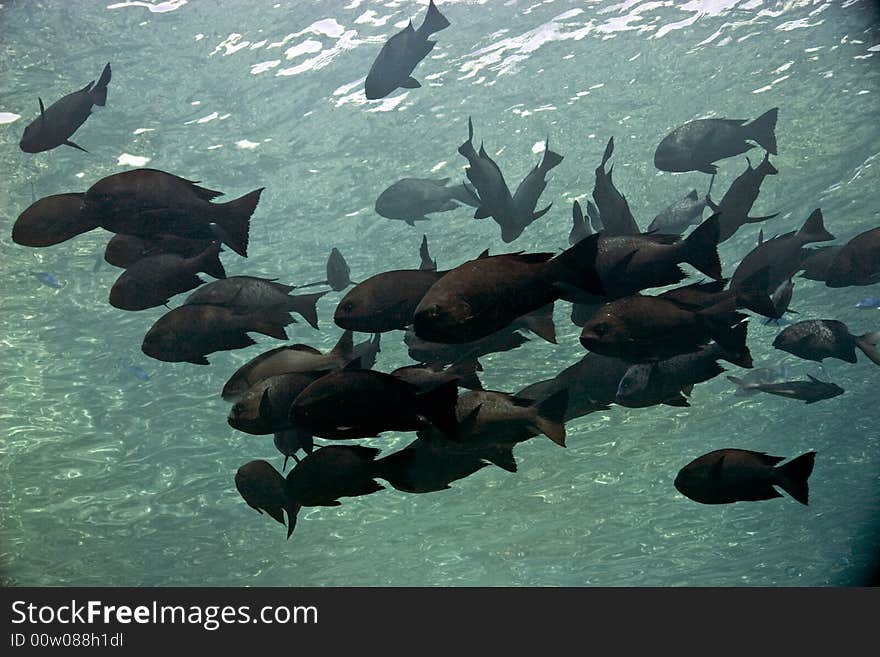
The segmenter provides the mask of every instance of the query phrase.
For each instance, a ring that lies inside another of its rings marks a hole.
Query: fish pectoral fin
[[[697,171],[713,175],[717,173],[717,166],[710,164],[705,164],[698,168],[697,167]]]
[[[185,361],[193,364],[204,365],[209,365],[209,362],[205,356],[201,356],[197,357],[194,357]]]
[[[479,206],[476,210],[474,214],[474,219],[482,219],[487,218],[491,216],[491,210],[484,206]]]
[[[410,76],[401,84],[401,87],[410,89],[419,88],[422,86],[414,77]]]
[[[88,151],[75,143],[69,140],[66,140],[63,144],[74,148],[82,151],[88,153]]]

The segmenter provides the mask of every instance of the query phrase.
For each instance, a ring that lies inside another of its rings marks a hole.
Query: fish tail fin
[[[545,215],[552,207],[552,202],[548,206],[539,211],[533,213],[531,217],[530,221],[533,222]]]
[[[290,296],[287,301],[287,309],[301,315],[313,328],[318,329],[317,303],[319,299],[328,293],[327,291],[316,293]]]
[[[335,356],[339,357],[342,361],[347,362],[352,359],[354,346],[353,343],[353,332],[350,330],[345,330],[331,352]]]
[[[805,244],[808,243],[834,240],[835,236],[826,230],[823,221],[823,217],[821,209],[817,208],[811,214],[799,231],[795,237]]]
[[[777,154],[777,145],[775,131],[778,115],[778,108],[772,108],[744,127],[749,130],[749,137],[758,143],[768,152],[775,155]]]
[[[513,448],[509,445],[502,446],[498,445],[486,450],[485,452],[481,451],[480,456],[484,459],[501,468],[509,472],[517,473],[517,465],[513,453]]]
[[[93,104],[101,106],[105,106],[107,97],[107,86],[111,78],[111,69],[109,61],[103,70],[101,75],[96,85],[91,91]]]
[[[765,156],[755,171],[764,175],[774,175],[778,174],[778,170],[769,162],[769,157],[770,153],[765,151]]]
[[[260,199],[261,194],[264,188],[259,188],[237,199],[220,204],[216,204],[217,209],[221,211],[216,221],[223,231],[224,235],[224,242],[234,251],[243,257],[247,257],[247,250],[249,238],[250,219]]]
[[[224,267],[220,259],[219,254],[221,250],[219,241],[212,241],[211,243],[199,257],[199,271],[203,271],[216,279],[222,279],[227,277]]]
[[[290,316],[286,304],[277,304],[260,310],[253,314],[253,324],[247,330],[256,332],[282,340],[287,340],[288,336],[284,327],[295,322],[294,318]]]
[[[287,528],[287,539],[289,540],[296,526],[298,513],[302,506],[297,502],[290,500],[286,501],[285,509],[288,515]]]
[[[470,160],[478,158],[478,155],[473,145],[473,135],[474,133],[472,121],[472,117],[468,116],[468,138],[458,149],[459,154]]]
[[[568,404],[568,389],[563,389],[534,404],[535,414],[533,420],[535,429],[544,434],[559,446],[565,447],[565,439],[566,435],[564,422]]]
[[[458,380],[451,380],[417,396],[419,404],[419,412],[438,429],[448,436],[457,436],[458,426],[455,410],[458,397]]]
[[[600,233],[596,233],[581,240],[564,251],[548,262],[544,269],[550,276],[551,281],[558,286],[572,286],[586,291],[592,294],[604,296],[604,287],[595,265],[598,248]]]
[[[549,146],[549,137],[546,142],[546,146],[543,158],[540,167],[545,174],[555,167],[559,165],[562,161],[564,159],[562,155],[552,151]]]
[[[432,0],[429,4],[425,18],[422,24],[418,29],[418,33],[425,38],[432,34],[442,30],[450,25],[449,20],[444,16],[440,12]]]
[[[553,344],[557,344],[555,325],[553,319],[554,303],[550,303],[530,313],[521,317],[521,319],[528,330],[537,335],[549,343]]]
[[[855,345],[874,363],[880,366],[880,350],[878,350],[878,344],[880,344],[880,331],[877,331],[864,334],[855,338]]]
[[[753,362],[751,354],[747,344],[747,336],[748,322],[743,321],[733,327],[730,333],[731,340],[728,345],[722,347],[722,353],[721,357],[725,360],[735,365],[749,369],[753,368]],[[720,374],[720,370],[715,374]]]
[[[423,239],[421,243],[419,252],[420,256],[420,270],[427,271],[436,271],[437,267],[436,260],[431,258],[426,235],[423,235]]]
[[[716,214],[700,224],[682,243],[686,263],[690,264],[703,273],[718,281],[722,278],[720,261],[717,250],[717,245],[720,238],[720,215]]]
[[[737,306],[745,308],[763,316],[773,318],[778,318],[782,315],[776,307],[768,293],[770,268],[767,266],[755,272],[741,282],[736,290],[736,296]]]
[[[450,188],[454,199],[462,203],[475,208],[479,207],[481,202],[475,188],[467,182],[464,182],[460,185]]]
[[[810,451],[775,469],[777,477],[776,483],[801,504],[808,505],[809,490],[808,485],[808,479],[813,470],[816,452]]]
[[[614,146],[613,135],[607,143],[601,162],[600,167],[604,169],[605,165],[612,155],[613,154]]]

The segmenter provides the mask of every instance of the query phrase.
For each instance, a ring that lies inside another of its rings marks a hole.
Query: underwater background
[[[844,395],[812,405],[769,395],[739,396],[723,375],[696,387],[689,407],[613,408],[567,422],[566,449],[540,436],[516,446],[517,474],[490,466],[440,492],[413,496],[391,488],[329,508],[303,508],[295,535],[244,504],[233,481],[237,468],[253,458],[283,463],[269,436],[250,436],[230,428],[220,389],[237,367],[281,342],[255,333],[252,348],[210,355],[210,366],[154,361],[139,350],[145,332],[167,309],[124,312],[110,306],[106,295],[120,271],[100,261],[110,234],[99,229],[38,250],[11,242],[14,219],[38,197],[85,189],[102,177],[141,165],[162,169],[225,192],[224,201],[265,186],[251,223],[249,257],[221,254],[228,274],[269,277],[294,286],[322,279],[331,247],[343,252],[356,282],[383,270],[416,267],[423,233],[440,269],[451,268],[483,252],[556,251],[568,246],[572,201],[588,199],[607,139],[615,138],[614,179],[643,231],[656,214],[693,188],[705,191],[709,175],[659,173],[651,160],[657,144],[673,127],[699,117],[753,118],[778,106],[776,175],[765,180],[752,214],[780,214],[763,225],[747,225],[719,248],[726,276],[755,244],[760,227],[770,236],[799,228],[817,206],[838,244],[880,223],[880,36],[876,3],[869,0],[834,1],[437,1],[452,26],[434,35],[438,45],[413,73],[423,86],[367,102],[362,82],[382,43],[412,20],[419,26],[428,2],[257,0],[13,0],[0,3],[0,423],[0,568],[3,584],[18,586],[845,586],[864,583],[880,551],[880,370],[859,352],[859,363],[802,361],[770,346],[780,328],[751,319],[748,342],[757,367],[785,363],[799,379],[810,373],[845,387]],[[539,161],[546,139],[566,159],[550,173],[539,207],[554,202],[550,212],[506,245],[493,221],[474,221],[472,207],[438,214],[414,227],[377,216],[372,205],[381,191],[404,176],[462,179],[465,161],[455,150],[467,137],[467,116],[512,186]],[[789,457],[816,450],[808,507],[784,498],[715,506],[696,504],[671,485],[679,469],[701,454],[728,446]],[[556,303],[557,346],[535,337],[516,350],[482,357],[484,387],[511,392],[554,375],[584,356],[567,302]],[[48,104],[96,78],[108,60],[114,68],[106,107],[96,109],[74,138],[89,154],[65,147],[30,156],[17,148],[22,130],[38,113],[38,95]],[[857,334],[880,329],[880,310],[855,308],[861,298],[880,295],[880,286],[829,289],[820,283],[797,278],[792,306],[799,319],[838,318]],[[320,331],[302,321],[287,328],[291,339],[328,351],[342,334],[331,318],[342,293],[330,292],[319,301]],[[409,362],[401,330],[383,335],[376,368],[386,372]],[[715,199],[747,164],[741,155],[719,163]],[[390,433],[363,442],[389,453],[410,443],[412,434]],[[733,376],[746,372],[723,362]]]

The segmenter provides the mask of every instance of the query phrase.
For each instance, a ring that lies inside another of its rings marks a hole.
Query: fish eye
[[[347,301],[343,306],[343,311],[347,313],[349,313],[353,311],[354,307],[354,305],[352,301]]]
[[[605,322],[597,324],[593,327],[593,332],[599,337],[603,337],[608,331],[608,326]]]

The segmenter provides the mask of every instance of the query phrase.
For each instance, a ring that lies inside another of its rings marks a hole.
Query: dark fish
[[[802,251],[802,259],[801,266],[803,270],[800,274],[801,279],[802,278],[824,282],[831,263],[843,246],[833,245],[824,247],[804,248]]]
[[[417,387],[421,393],[454,380],[459,387],[477,390],[484,389],[476,371],[482,370],[479,362],[474,359],[453,364],[444,370],[442,364],[419,364],[406,366],[395,369],[390,374]]]
[[[714,203],[707,194],[706,201],[714,212],[721,215],[721,233],[719,242],[724,242],[735,234],[740,227],[746,224],[759,223],[775,217],[778,213],[766,216],[752,217],[748,216],[751,209],[758,196],[762,182],[767,175],[776,175],[779,171],[768,161],[769,153],[765,153],[765,157],[757,168],[752,169],[751,162],[747,159],[747,169],[735,179],[718,204]]]
[[[650,364],[637,364],[632,366],[621,379],[615,400],[618,404],[632,408],[641,408],[661,404],[684,407],[690,406],[688,399],[695,384],[710,380],[725,371],[717,362],[722,359],[747,368],[753,367],[750,354],[746,346],[747,323],[742,323],[733,330],[742,340],[737,352],[731,352],[713,343],[693,353],[685,354]]]
[[[759,390],[750,386],[753,384],[762,384],[775,383],[791,377],[793,372],[784,364],[773,366],[755,368],[737,378],[738,384],[734,396],[744,396],[756,394]]]
[[[612,180],[613,166],[606,173],[605,165],[612,155],[614,147],[612,136],[607,143],[600,165],[595,169],[595,183],[592,195],[597,208],[603,232],[606,236],[617,235],[635,235],[640,233],[637,223],[633,217],[625,197],[618,191]]]
[[[826,358],[835,358],[851,363],[857,363],[855,348],[859,349],[875,364],[880,365],[880,351],[877,346],[880,341],[880,331],[871,332],[858,336],[853,335],[843,322],[830,319],[802,321],[788,327],[776,336],[773,343],[774,347],[804,359],[820,362]]]
[[[836,397],[846,392],[843,388],[833,383],[821,381],[808,374],[809,381],[788,381],[772,383],[747,383],[737,377],[727,376],[728,380],[741,387],[744,392],[757,391],[798,400],[803,400],[808,404]]]
[[[248,336],[247,332],[256,332],[282,340],[288,339],[283,327],[295,321],[283,308],[269,308],[256,313],[241,313],[225,307],[206,305],[184,305],[170,311],[158,319],[148,331],[143,341],[142,350],[145,354],[159,360],[170,362],[187,362],[203,365],[209,364],[205,356],[214,352],[244,348],[256,343]]]
[[[880,227],[863,232],[851,239],[842,247],[831,262],[825,276],[826,287],[837,288],[851,286],[861,286],[872,285],[880,282]]]
[[[738,449],[720,449],[701,456],[681,469],[674,481],[675,488],[682,494],[692,500],[705,504],[722,504],[740,501],[757,501],[783,497],[773,486],[778,486],[802,504],[808,505],[808,479],[813,470],[816,452],[808,452],[781,466],[777,465],[786,458],[771,456],[765,453]]]
[[[767,317],[776,317],[782,315],[773,299],[768,293],[769,270],[765,268],[757,271],[748,278],[737,288],[724,289],[726,281],[719,281],[704,283],[699,283],[672,289],[657,296],[661,298],[672,300],[684,306],[695,310],[708,308],[716,304],[733,302],[736,308],[745,308]]]
[[[835,237],[825,229],[821,210],[816,208],[798,231],[793,231],[759,243],[757,247],[747,254],[739,264],[730,280],[730,287],[735,290],[746,279],[759,270],[768,268],[768,293],[774,291],[778,286],[791,278],[800,270],[804,257],[804,245],[808,243],[831,240]]]
[[[405,328],[413,322],[414,311],[427,291],[447,273],[434,270],[409,270],[386,271],[370,277],[353,287],[339,302],[334,314],[334,322],[342,328],[366,333],[379,333]]]
[[[108,62],[96,84],[94,80],[81,89],[63,97],[45,109],[43,101],[39,98],[40,116],[26,127],[20,143],[21,150],[28,153],[48,151],[61,145],[66,145],[88,152],[69,139],[91,114],[92,107],[96,105],[105,106],[107,96],[107,86],[111,78],[111,68]]]
[[[396,489],[404,492],[420,494],[449,489],[452,482],[468,477],[490,464],[479,457],[468,454],[451,454],[441,446],[417,438],[408,446],[376,461],[376,476],[387,481]]]
[[[340,506],[340,497],[355,497],[372,494],[385,488],[373,479],[378,475],[378,468],[375,461],[380,450],[363,446],[339,445],[329,445],[316,450],[297,463],[286,478],[286,498],[288,502],[288,539],[295,528],[298,511],[301,507],[324,506]]]
[[[275,279],[270,279],[248,276],[234,276],[215,281],[204,285],[187,297],[183,304],[189,305],[200,304],[209,304],[227,307],[242,312],[257,312],[268,307],[284,307],[287,311],[299,313],[313,328],[318,329],[317,301],[328,292],[300,295],[288,295],[295,287],[277,283]]]
[[[491,216],[502,229],[502,239],[505,239],[505,226],[508,230],[515,230],[515,212],[513,199],[508,186],[500,169],[496,162],[489,157],[482,144],[478,153],[473,147],[473,126],[470,116],[468,122],[469,137],[458,149],[459,153],[467,159],[469,164],[466,170],[467,179],[473,184],[480,200],[480,204],[474,214],[474,219],[483,219]]]
[[[472,342],[496,332],[520,317],[570,295],[572,289],[592,294],[603,294],[604,290],[594,264],[597,252],[598,234],[580,242],[554,257],[551,253],[516,253],[492,256],[485,252],[478,258],[465,263],[448,272],[425,293],[414,314],[415,335],[430,341],[453,343]]]
[[[436,428],[427,428],[418,432],[419,439],[436,446],[451,455],[469,455],[487,460],[508,471],[515,472],[517,468],[511,449],[517,444],[543,434],[560,446],[565,447],[565,434],[564,417],[568,399],[567,391],[560,391],[541,401],[521,398],[504,392],[479,390],[466,392],[460,396],[455,409],[458,427],[454,436],[441,434]]]
[[[306,284],[298,287],[302,288],[319,285],[329,285],[333,291],[342,291],[350,285],[358,284],[350,279],[350,268],[339,250],[334,247],[329,255],[326,267],[326,273],[327,277],[325,280]]]
[[[284,477],[270,464],[264,460],[254,460],[240,467],[235,476],[235,484],[238,491],[247,504],[261,514],[265,511],[271,517],[282,525],[286,524],[284,517],[284,509],[290,513],[286,489],[287,485]]]
[[[653,362],[696,351],[712,339],[731,352],[737,352],[740,345],[735,328],[746,316],[733,311],[733,302],[723,303],[704,309],[695,310],[671,300],[659,297],[643,296],[630,296],[604,304],[584,326],[579,340],[586,349],[634,363]]]
[[[98,225],[94,220],[79,211],[85,194],[79,193],[69,193],[49,196],[38,200],[18,216],[12,228],[12,240],[17,244],[30,247],[45,247],[61,243],[80,234],[96,229]]]
[[[448,187],[449,178],[435,179],[403,178],[383,191],[375,202],[375,212],[386,218],[403,221],[409,225],[415,226],[415,222],[428,220],[427,214],[453,210],[465,205],[478,208],[480,202],[475,193],[464,184]]]
[[[573,226],[569,234],[569,244],[573,245],[593,234],[601,231],[601,223],[599,219],[597,207],[591,201],[587,199],[587,215],[590,220],[589,223],[585,220],[584,214],[578,201],[574,201],[573,206]]]
[[[868,297],[858,301],[855,306],[855,308],[862,309],[876,309],[880,308],[880,298],[872,297]]]
[[[332,350],[325,354],[307,345],[299,344],[280,347],[265,352],[250,360],[233,373],[222,389],[222,398],[227,401],[235,401],[250,388],[258,382],[271,376],[290,372],[331,371],[344,367],[352,359],[353,345],[353,337],[351,331],[345,331]]]
[[[716,161],[744,153],[755,146],[746,140],[755,142],[772,154],[777,154],[775,130],[779,108],[773,108],[751,122],[735,119],[700,119],[688,122],[676,128],[659,143],[654,156],[654,164],[658,170],[675,172],[698,171],[711,174],[717,173]]]
[[[781,283],[771,295],[771,301],[776,311],[775,315],[768,316],[767,321],[773,318],[780,319],[786,312],[795,313],[797,311],[789,310],[789,306],[793,295],[794,282],[790,279]]]
[[[227,417],[228,424],[233,428],[252,435],[263,435],[275,433],[294,428],[289,418],[289,408],[298,395],[309,385],[326,373],[322,371],[309,371],[307,372],[290,372],[271,376],[257,382],[242,395],[234,404]]]
[[[509,351],[517,348],[530,340],[518,332],[508,327],[479,340],[473,342],[457,344],[450,344],[426,341],[416,336],[414,330],[410,328],[405,332],[404,341],[407,346],[409,357],[422,363],[451,364],[461,360],[472,359],[477,359],[488,354]]]
[[[47,286],[55,288],[60,288],[64,286],[56,276],[48,272],[30,271],[29,273],[42,283]]]
[[[150,237],[145,237],[133,235],[117,234],[110,239],[104,251],[104,259],[108,264],[125,269],[130,267],[139,260],[148,256],[163,254],[175,254],[185,258],[192,258],[204,252],[215,240],[207,239],[193,240],[172,235],[158,235]]]
[[[398,88],[420,88],[420,83],[411,76],[414,69],[431,51],[437,42],[428,39],[432,34],[444,29],[450,25],[449,21],[440,13],[432,0],[430,0],[426,16],[421,26],[416,30],[410,21],[406,28],[389,38],[383,46],[371,67],[365,81],[365,94],[367,99],[372,100],[384,98]]]
[[[507,243],[513,241],[520,236],[526,227],[546,214],[552,206],[552,202],[539,211],[535,211],[539,199],[546,187],[546,176],[551,169],[559,165],[564,160],[562,156],[550,150],[548,137],[542,159],[526,176],[518,186],[512,197],[514,214],[511,218],[502,225],[502,240]]]
[[[303,428],[317,437],[332,439],[344,439],[374,437],[385,431],[414,431],[426,426],[428,421],[434,424],[444,433],[455,432],[454,408],[458,393],[456,382],[451,381],[423,393],[415,386],[386,373],[349,367],[328,374],[318,379],[301,392],[290,408],[290,418],[293,425]]]
[[[222,279],[227,275],[219,258],[220,242],[213,242],[200,254],[191,258],[185,258],[175,254],[163,254],[148,256],[137,261],[117,278],[110,290],[109,301],[112,306],[123,310],[136,311],[167,304],[172,296],[194,289],[206,282],[196,274],[200,272],[205,272],[216,278]]]
[[[214,203],[210,201],[223,193],[198,186],[196,182],[154,169],[134,169],[102,178],[86,191],[82,211],[100,226],[111,232],[150,236],[161,234],[170,234],[193,239],[214,239],[220,233],[223,242],[240,255],[247,257],[250,221],[264,187],[257,189],[235,200],[224,203]]]
[[[285,458],[283,463],[282,472],[286,470],[288,460],[292,455],[297,464],[300,460],[296,453],[301,450],[307,455],[314,451],[314,440],[312,435],[308,432],[296,427],[279,431],[274,433],[273,442],[276,448]]]
[[[651,233],[671,234],[680,235],[691,225],[697,225],[701,223],[703,210],[708,206],[707,197],[699,197],[697,190],[695,188],[683,198],[670,205],[655,217],[650,224],[646,232]]]

